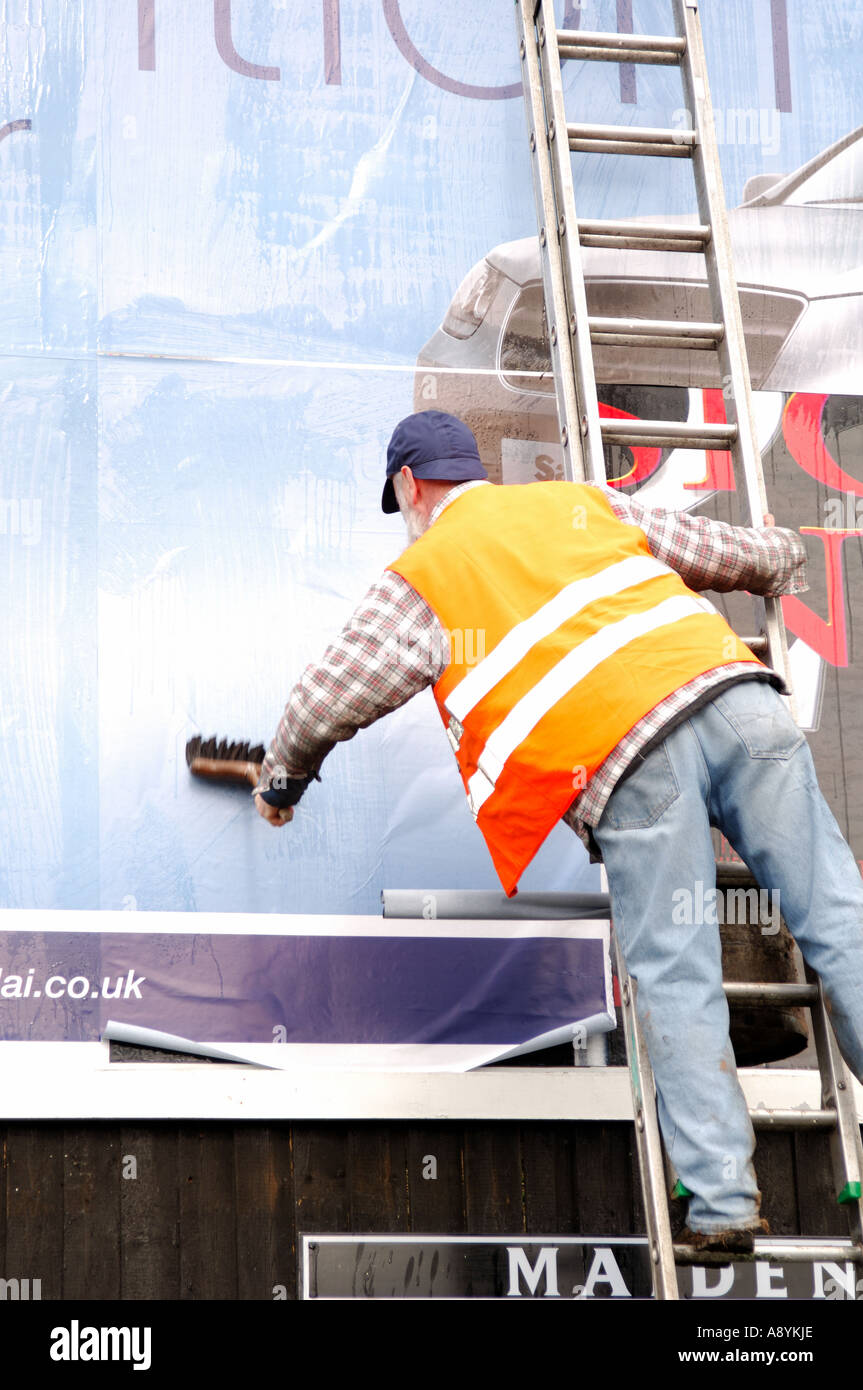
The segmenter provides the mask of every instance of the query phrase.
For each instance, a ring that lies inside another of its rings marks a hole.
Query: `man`
[[[751,1251],[755,1231],[765,1231],[752,1159],[754,1137],[730,1045],[717,924],[679,923],[681,894],[716,884],[711,826],[719,826],[763,887],[775,893],[804,956],[823,980],[839,1045],[854,1074],[863,1080],[863,886],[857,865],[818,789],[809,748],[782,701],[783,678],[761,664],[699,591],[744,589],[766,596],[805,589],[804,545],[790,529],[733,527],[701,517],[644,508],[608,486],[547,483],[500,489],[489,484],[471,431],[453,416],[427,410],[401,421],[389,444],[382,510],[402,512],[411,544],[369,591],[320,663],[309,667],[291,694],[254,794],[261,816],[282,825],[332,747],[431,685],[473,810],[508,895],[558,819],[564,819],[606,864],[614,925],[630,973],[638,982],[638,1007],[657,1084],[659,1119],[669,1156],[690,1197],[685,1239],[699,1249]]]

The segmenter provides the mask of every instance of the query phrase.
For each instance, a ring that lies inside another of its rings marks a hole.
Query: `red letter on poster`
[[[827,585],[828,616],[826,620],[819,617],[796,596],[787,595],[782,598],[783,617],[790,631],[800,638],[820,656],[834,666],[843,667],[848,665],[847,622],[845,604],[842,544],[850,536],[863,535],[861,530],[833,530],[815,527],[801,527],[799,533],[818,535],[824,544]]]
[[[796,461],[810,476],[832,489],[863,496],[863,482],[846,473],[834,459],[825,446],[821,426],[824,407],[829,397],[825,394],[797,394],[789,397],[783,416],[783,432],[790,451]]]

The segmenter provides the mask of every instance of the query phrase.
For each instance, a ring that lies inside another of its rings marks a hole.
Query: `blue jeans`
[[[614,925],[630,975],[636,978],[638,1011],[656,1080],[659,1120],[666,1148],[678,1176],[692,1193],[688,1218],[691,1229],[702,1232],[757,1226],[760,1195],[752,1162],[755,1141],[728,1034],[728,1009],[723,990],[719,931],[709,892],[715,885],[715,863],[710,826],[718,826],[781,911],[804,957],[821,978],[839,1047],[852,1072],[863,1082],[863,878],[820,791],[809,748],[775,689],[766,682],[749,678],[727,689],[674,729],[614,791],[594,832],[607,870]]]

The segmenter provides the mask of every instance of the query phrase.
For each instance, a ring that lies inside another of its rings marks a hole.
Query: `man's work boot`
[[[676,1238],[673,1243],[686,1246],[697,1252],[737,1255],[753,1254],[755,1238],[770,1234],[769,1224],[766,1218],[761,1217],[759,1227],[752,1229],[728,1229],[710,1233],[694,1232],[685,1226]]]

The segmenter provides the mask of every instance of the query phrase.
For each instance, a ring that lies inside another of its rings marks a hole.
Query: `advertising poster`
[[[298,957],[280,997],[308,1004],[306,1045],[346,1043],[338,1031],[313,1032],[375,934],[382,889],[497,889],[429,690],[334,749],[286,829],[275,832],[256,815],[247,789],[224,790],[190,778],[184,747],[196,735],[269,744],[292,686],[406,542],[401,518],[380,512],[386,445],[396,423],[416,409],[450,410],[472,426],[492,482],[508,485],[560,476],[561,466],[512,0],[183,0],[0,0],[0,565],[3,607],[0,718],[0,1039],[95,1038],[109,1016],[212,1042],[261,1042],[284,1019],[249,981],[289,969],[287,946],[273,966],[273,915],[313,923]],[[783,601],[800,714],[830,807],[863,862],[863,312],[863,12],[857,0],[705,0],[701,14],[767,489],[777,524],[799,530],[809,551],[809,591]],[[707,353],[598,352],[601,411],[619,417],[722,420],[722,384]],[[591,248],[584,252],[590,310],[600,315],[709,318],[700,257]],[[582,154],[572,158],[580,217],[696,220],[689,161]],[[741,512],[726,454],[620,447],[608,459],[613,486],[647,504],[737,521]],[[568,61],[563,78],[571,119],[685,129],[679,74],[672,69]],[[524,891],[597,892],[600,872],[571,830],[558,825],[522,879]],[[557,7],[568,28],[672,32],[666,0],[589,0]],[[553,1001],[520,1040],[608,1012],[600,957],[589,1000]],[[302,950],[321,963],[314,917],[344,921],[345,955],[330,953],[318,1009],[306,991]],[[48,973],[88,981],[87,997],[37,1009],[25,982]],[[213,967],[216,913],[239,954],[230,990]],[[133,982],[161,971],[157,1007],[138,1013]],[[726,610],[743,632],[748,600],[737,595]],[[457,1039],[514,1046],[480,1028]],[[173,938],[165,916],[190,923]],[[224,1004],[215,1024],[205,1002]]]

